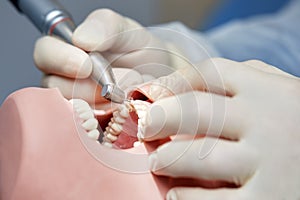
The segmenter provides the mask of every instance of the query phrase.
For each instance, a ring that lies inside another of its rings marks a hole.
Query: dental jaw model
[[[167,190],[175,184],[168,179],[155,177],[148,171],[147,154],[152,145],[141,144],[137,147],[126,149],[108,148],[97,141],[99,134],[97,128],[97,122],[92,116],[89,106],[80,100],[75,100],[70,103],[62,97],[58,90],[54,89],[27,88],[16,92],[9,96],[1,107],[0,112],[0,199],[15,199],[30,200],[34,199],[49,200],[65,200],[100,199],[146,199],[164,199]],[[118,148],[122,148],[122,140],[125,128],[123,124],[121,133],[117,136],[117,140],[111,139],[112,132],[106,131],[104,140]],[[111,112],[101,111],[97,118],[109,120],[112,116]],[[121,117],[116,112],[112,121],[121,123]],[[107,127],[114,128],[112,123]]]
[[[145,124],[145,119],[146,111],[150,103],[146,101],[136,100],[131,100],[129,101],[125,101],[124,104],[120,105],[113,114],[111,120],[105,130],[104,134],[103,143],[105,146],[124,149],[131,148],[140,145],[140,141],[138,141],[139,133],[142,128]]]

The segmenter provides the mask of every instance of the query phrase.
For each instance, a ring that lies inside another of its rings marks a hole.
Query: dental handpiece
[[[75,25],[70,14],[55,0],[10,0],[13,4],[20,12],[25,14],[40,31],[40,32],[44,34],[57,36],[69,43],[72,44],[72,34],[75,28]],[[116,103],[122,103],[125,99],[125,92],[117,86],[111,67],[108,61],[98,52],[89,52],[90,60],[91,58],[93,64],[93,68],[91,76],[96,82],[102,86],[101,96]]]

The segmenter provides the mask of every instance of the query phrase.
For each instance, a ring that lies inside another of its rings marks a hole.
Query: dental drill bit
[[[70,14],[55,0],[10,0],[20,12],[24,13],[40,31],[40,32],[44,34],[57,36],[63,39],[68,43],[72,44],[72,34],[75,29],[75,25]],[[125,93],[116,83],[112,70],[111,66],[107,60],[98,52],[90,52],[89,55],[91,59],[93,64],[93,68],[91,77],[99,84],[102,86],[101,96],[116,103],[123,103],[126,98]]]

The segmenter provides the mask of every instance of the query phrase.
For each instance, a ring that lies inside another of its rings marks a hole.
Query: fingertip
[[[105,27],[103,23],[99,20],[91,18],[92,19],[88,18],[81,24],[76,28],[73,34],[72,39],[73,43],[77,46],[86,51],[93,51],[97,50],[100,45],[102,44],[105,39]]]
[[[43,68],[44,68],[43,64],[45,59],[45,55],[48,54],[49,50],[50,50],[51,46],[48,45],[51,44],[58,42],[56,40],[56,39],[49,36],[44,36],[39,38],[38,38],[35,43],[34,48],[33,57],[35,64],[40,70],[44,71]]]
[[[49,36],[45,36],[37,40],[35,46],[34,55],[33,55],[36,66],[42,71],[47,74],[54,74],[71,78],[80,78],[78,79],[87,78],[91,74],[92,70],[92,63],[87,53],[80,49],[57,39]]]
[[[92,62],[89,56],[87,55],[89,54],[83,54],[83,58],[77,73],[77,76],[75,76],[81,79],[84,79],[89,77],[90,76],[92,72],[93,66]]]
[[[157,153],[155,152],[154,152],[150,154],[148,158],[148,163],[150,171],[155,172],[157,168],[157,161],[158,161],[157,157]]]
[[[144,127],[139,134],[139,136],[142,140],[147,141],[151,141],[163,138],[168,136],[161,135],[164,133],[162,131],[166,123],[166,117],[167,117],[164,109],[163,108],[163,107],[156,103],[153,103],[148,110],[143,123],[144,123]]]
[[[118,27],[120,27],[123,17],[113,11],[109,9],[100,9],[91,13],[74,31],[72,39],[74,44],[79,47],[87,51],[104,51],[110,48],[113,43],[115,38],[115,34],[119,33]]]
[[[176,189],[171,189],[167,194],[166,199],[169,200],[177,200],[178,198],[177,199],[177,194]]]

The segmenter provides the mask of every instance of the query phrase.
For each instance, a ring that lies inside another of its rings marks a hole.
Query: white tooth
[[[112,143],[112,142],[109,138],[105,137],[105,139],[104,137],[102,141],[103,143],[107,142],[108,143]]]
[[[119,114],[120,110],[115,111],[113,113],[113,117],[116,117],[121,115]]]
[[[120,116],[122,116],[124,118],[128,118],[129,116],[129,111],[126,107],[122,107],[124,108],[120,111]]]
[[[77,108],[74,109],[78,112],[77,113],[81,114],[87,111],[91,111],[91,108],[90,107],[80,106]]]
[[[116,135],[116,136],[120,135],[121,132],[118,132],[113,129],[110,127],[110,129],[109,129],[111,134]]]
[[[98,139],[100,134],[98,130],[97,129],[93,129],[95,130],[92,130],[88,132],[88,136],[89,138],[97,140]]]
[[[104,134],[105,137],[108,133],[106,131],[105,130],[103,134]]]
[[[114,121],[120,124],[124,124],[126,120],[127,119],[125,119],[120,116],[118,116],[114,118]]]
[[[136,141],[135,143],[134,141],[133,147],[137,147],[141,145],[142,143],[140,141]]]
[[[115,132],[120,133],[121,132],[123,128],[122,125],[121,125],[117,123],[112,123],[112,125],[110,126]]]
[[[102,138],[102,143],[109,142],[111,141],[109,140],[106,136]]]
[[[73,105],[73,106],[78,113],[80,114],[86,111],[91,110],[91,109],[88,103],[83,100],[79,99],[73,99],[70,101]]]
[[[90,131],[91,130],[96,129],[98,125],[98,121],[94,118],[90,118],[92,119],[89,119],[82,124],[82,125],[85,129]]]
[[[113,121],[114,121],[121,124],[125,123],[126,119],[125,119],[122,117],[121,116],[119,111],[115,111],[113,114],[112,122]]]
[[[94,118],[94,115],[92,111],[90,110],[88,111],[86,111],[80,114],[79,117],[82,119],[87,120],[91,118]]]
[[[122,104],[119,106],[118,105],[117,111],[119,111],[119,112],[123,110],[125,107],[126,109],[126,105]]]
[[[116,141],[118,138],[118,137],[111,134],[108,134],[106,137],[112,142]]]
[[[113,147],[112,143],[107,142],[103,142],[105,143],[101,143],[105,146],[111,148]]]

